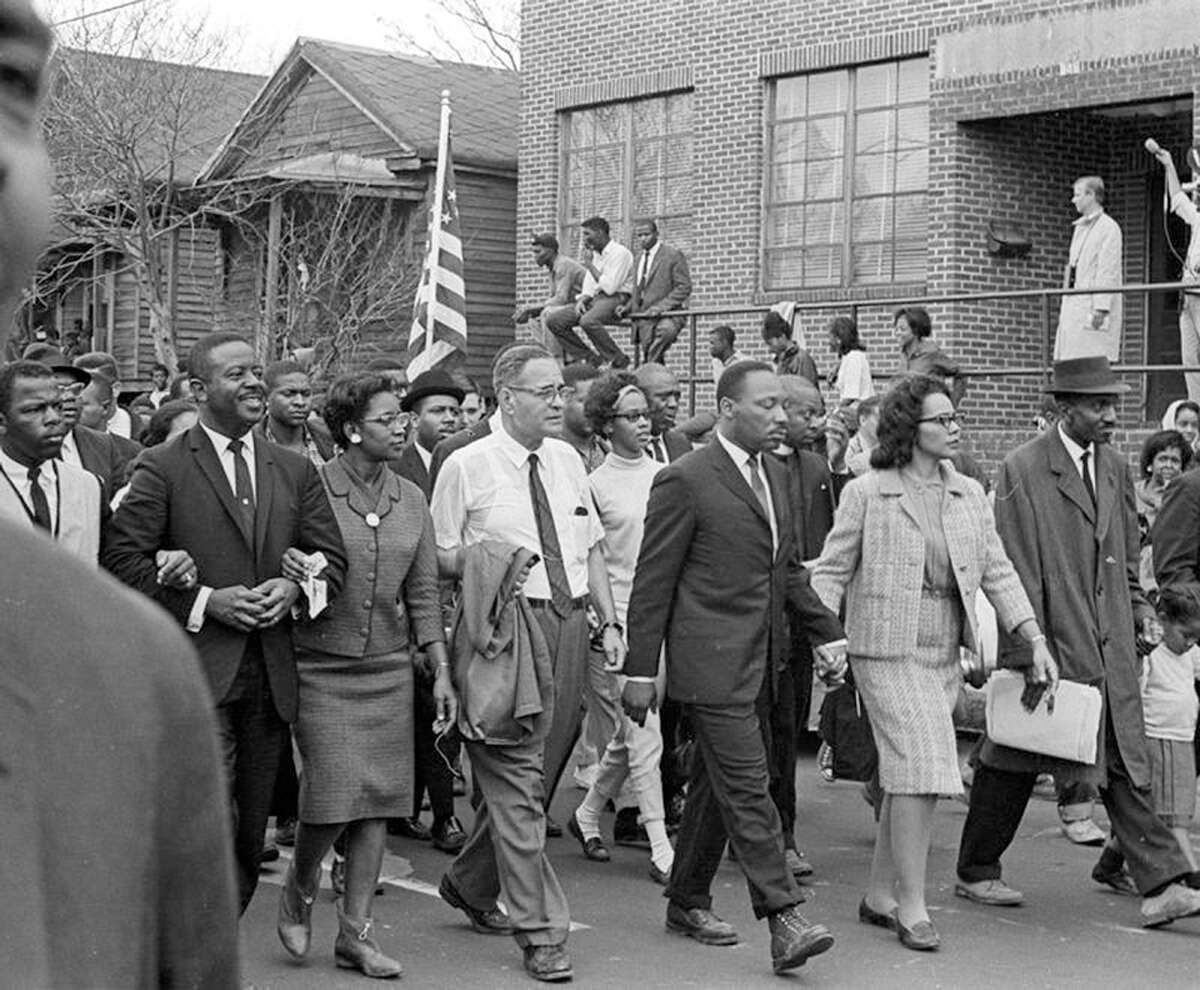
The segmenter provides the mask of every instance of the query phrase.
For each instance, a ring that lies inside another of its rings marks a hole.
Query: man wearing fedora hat
[[[446,371],[435,368],[418,375],[410,384],[408,392],[401,401],[401,410],[413,416],[414,424],[410,434],[411,439],[392,469],[421,488],[428,503],[432,492],[430,469],[434,449],[438,443],[456,433],[460,425],[460,405],[466,393]]]
[[[1006,457],[996,487],[996,525],[1006,551],[1020,575],[1059,669],[1035,664],[1029,645],[1001,630],[1000,665],[1024,670],[1027,682],[1026,705],[1032,710],[1045,690],[1053,691],[1059,678],[1099,687],[1105,697],[1095,765],[1062,761],[984,740],[960,845],[955,894],[990,906],[1015,906],[1024,896],[1001,881],[1000,858],[1014,838],[1039,772],[1052,773],[1057,781],[1097,784],[1139,894],[1143,927],[1157,927],[1200,912],[1200,892],[1185,885],[1190,869],[1170,831],[1154,813],[1138,680],[1139,655],[1152,648],[1152,612],[1138,581],[1139,537],[1131,480],[1124,459],[1108,446],[1116,423],[1116,402],[1129,388],[1117,379],[1104,355],[1056,361],[1050,390],[1062,412],[1057,424]],[[1120,889],[1128,885],[1119,865],[1102,857],[1091,875],[1099,882]]]

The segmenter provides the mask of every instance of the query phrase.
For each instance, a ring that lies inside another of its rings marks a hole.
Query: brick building
[[[655,216],[665,239],[688,250],[694,285],[692,307],[738,309],[786,299],[831,306],[797,318],[823,373],[833,367],[823,327],[831,316],[855,308],[876,374],[896,367],[889,315],[896,299],[1060,287],[1072,229],[1071,183],[1080,175],[1100,174],[1109,186],[1108,210],[1124,228],[1126,284],[1176,279],[1179,269],[1164,233],[1161,171],[1141,146],[1149,135],[1174,151],[1177,163],[1200,136],[1194,105],[1200,81],[1200,23],[1193,0],[930,0],[899,5],[873,0],[830,0],[822,5],[763,0],[748,6],[689,0],[664,8],[619,0],[588,16],[553,0],[525,0],[522,13],[522,97],[518,207],[518,299],[537,299],[545,283],[524,248],[533,232],[556,229],[568,253],[576,252],[579,219],[600,212],[628,245],[636,218]],[[1057,300],[1030,299],[930,305],[937,339],[968,368],[999,369],[1042,365],[1047,325],[1055,326]],[[989,462],[1027,434],[1039,393],[1035,377],[976,378],[965,401],[970,442]],[[1126,298],[1123,359],[1127,364],[1178,362],[1175,297],[1164,293]],[[1178,373],[1127,376],[1137,391],[1122,404],[1122,424],[1136,436],[1183,387]],[[739,345],[759,353],[758,314],[701,317],[692,401],[709,402],[705,329],[727,319],[739,332]],[[990,255],[985,239],[991,223],[1015,225],[1033,244],[1025,258]],[[687,378],[693,363],[685,335],[670,361]],[[1181,253],[1187,236],[1171,223],[1175,246]]]

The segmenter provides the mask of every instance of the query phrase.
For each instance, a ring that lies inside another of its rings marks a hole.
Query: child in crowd
[[[1196,805],[1196,767],[1193,743],[1199,704],[1193,682],[1200,677],[1200,648],[1196,645],[1200,635],[1200,584],[1186,583],[1160,589],[1157,610],[1163,633],[1161,642],[1143,661],[1141,680],[1144,717],[1151,758],[1152,789],[1156,813],[1174,834],[1193,871],[1198,868],[1188,835],[1188,827],[1194,817]]]

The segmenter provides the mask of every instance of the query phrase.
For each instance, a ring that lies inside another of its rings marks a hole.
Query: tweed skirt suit
[[[844,603],[850,665],[870,717],[879,755],[882,789],[891,794],[959,794],[962,790],[952,712],[961,685],[960,646],[978,650],[973,600],[981,589],[996,610],[998,621],[1011,631],[1035,614],[997,535],[990,504],[979,483],[956,472],[949,461],[942,461],[939,480],[921,485],[895,469],[875,470],[849,483],[842,493],[834,524],[812,576],[812,585],[827,607],[836,610]]]
[[[344,540],[348,568],[341,593],[320,619],[297,626],[295,636],[300,695],[294,734],[302,759],[299,819],[314,824],[331,824],[366,819],[410,816],[412,809],[414,748],[412,648],[444,640],[438,593],[437,562],[431,519],[421,489],[387,469],[379,497],[368,496],[352,479],[338,457],[319,469]]]

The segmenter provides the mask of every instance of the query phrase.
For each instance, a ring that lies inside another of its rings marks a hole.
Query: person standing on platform
[[[1062,296],[1053,356],[1055,361],[1100,355],[1115,363],[1120,358],[1123,324],[1123,294],[1117,290],[1123,283],[1123,242],[1121,227],[1104,209],[1106,194],[1103,178],[1096,176],[1083,176],[1073,184],[1072,203],[1079,215],[1074,225],[1062,287],[1070,289],[1097,288],[1098,292]]]

